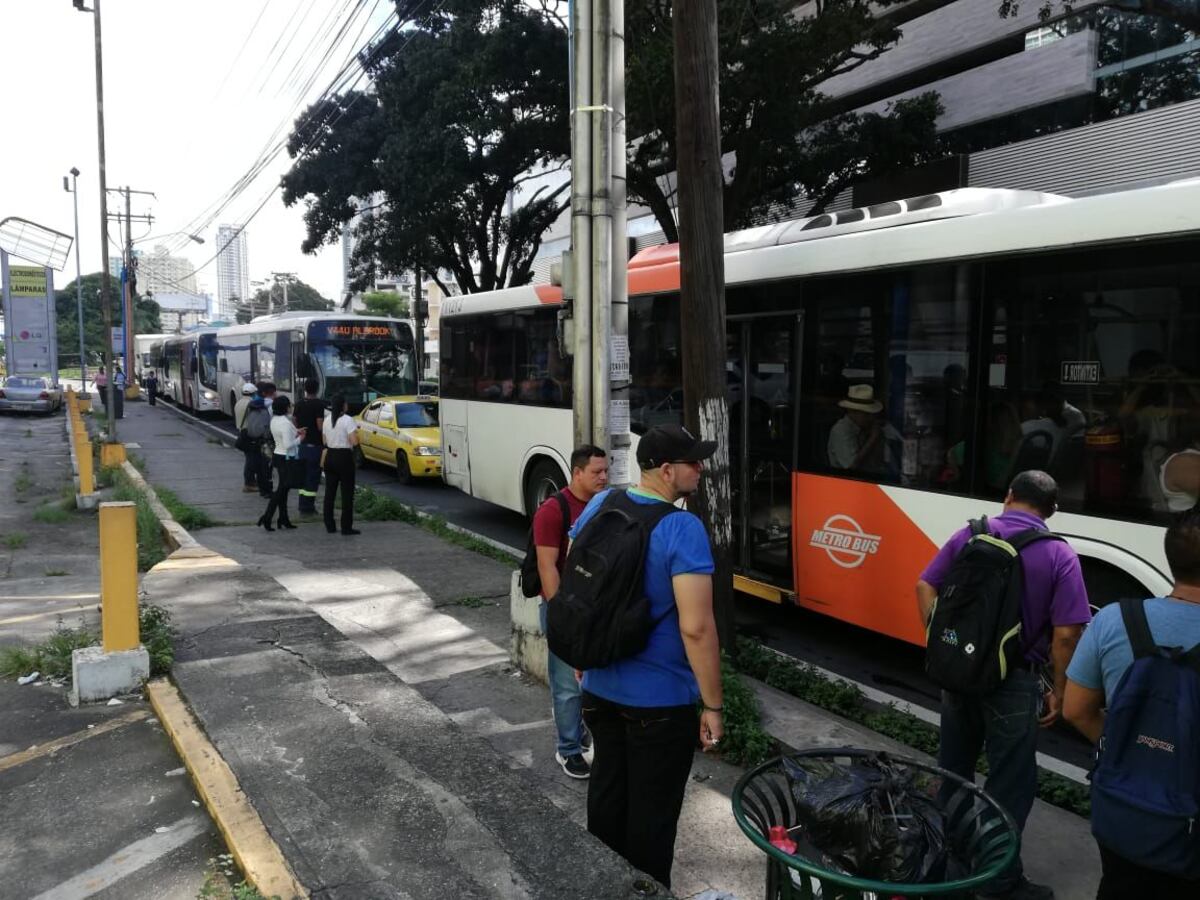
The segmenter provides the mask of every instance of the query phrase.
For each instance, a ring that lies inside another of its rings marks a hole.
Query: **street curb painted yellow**
[[[164,679],[156,679],[146,684],[150,703],[188,771],[196,789],[247,881],[265,897],[278,897],[284,900],[309,897],[308,892],[296,877],[260,818],[240,787],[233,772],[200,728],[174,684]]]

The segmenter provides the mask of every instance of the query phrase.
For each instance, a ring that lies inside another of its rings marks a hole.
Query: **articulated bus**
[[[207,328],[169,336],[158,342],[152,343],[149,351],[158,375],[160,392],[163,397],[186,409],[201,413],[220,411],[217,389],[217,329]]]
[[[337,394],[343,394],[351,411],[356,412],[376,396],[417,393],[413,332],[407,323],[387,318],[294,312],[258,317],[249,324],[225,327],[216,332],[216,389],[220,410],[231,416],[245,382],[273,381],[279,391],[295,400],[303,396],[303,381],[309,378],[318,379],[320,398],[327,401]]]
[[[1020,470],[1044,468],[1060,481],[1060,511],[1050,523],[1080,554],[1091,601],[1099,606],[1125,595],[1161,595],[1171,587],[1162,547],[1163,524],[1180,499],[1165,492],[1160,471],[1171,454],[1200,442],[1200,179],[1080,199],[1017,191],[965,189],[760,227],[726,236],[727,360],[736,588],[769,601],[799,605],[918,645],[925,640],[913,609],[912,588],[935,550],[971,517],[997,513],[1009,480]],[[530,515],[546,493],[565,483],[572,436],[572,359],[559,342],[560,288],[537,285],[447,299],[441,309],[441,417],[445,481],[467,493]],[[678,246],[645,249],[629,260],[630,419],[635,436],[656,424],[682,421]]]

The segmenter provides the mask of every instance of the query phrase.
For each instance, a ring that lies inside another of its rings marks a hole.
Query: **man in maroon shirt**
[[[608,461],[604,449],[591,445],[583,445],[571,454],[571,482],[565,489],[547,499],[533,515],[533,532],[542,596],[539,612],[542,630],[546,632],[546,605],[558,591],[567,553],[569,528],[579,517],[590,499],[606,488],[608,481]],[[572,667],[548,652],[548,676],[558,737],[556,760],[570,778],[587,779],[591,769],[584,756],[585,746],[590,747],[590,738],[584,734],[581,707],[581,690]],[[564,522],[562,502],[565,501],[568,519]]]
[[[1048,728],[1059,718],[1066,684],[1066,671],[1085,624],[1090,621],[1090,608],[1077,553],[1064,541],[1040,540],[1020,551],[1023,581],[1021,638],[1024,664],[1012,670],[997,689],[981,697],[943,691],[938,765],[967,779],[973,779],[980,750],[985,749],[990,771],[984,788],[1010,813],[1021,830],[1033,806],[1037,784],[1036,748],[1038,727]],[[1019,473],[1012,482],[1000,516],[988,519],[989,533],[1006,540],[1028,529],[1046,530],[1046,522],[1057,510],[1057,484],[1048,473],[1032,470]],[[972,533],[968,525],[954,534],[925,569],[915,587],[922,624],[928,624],[939,589]],[[1009,900],[1052,900],[1053,889],[1027,880],[1019,857],[976,897]],[[1041,670],[1051,665],[1054,679],[1050,690],[1042,692]]]

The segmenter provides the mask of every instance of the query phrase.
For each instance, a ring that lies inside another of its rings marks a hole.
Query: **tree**
[[[1116,10],[1158,18],[1173,23],[1194,34],[1200,31],[1200,4],[1195,0],[1113,0],[1100,5]],[[1059,0],[1042,0],[1039,10],[1039,18],[1043,21],[1048,21],[1058,15],[1065,15],[1071,13],[1073,4]],[[999,11],[1001,17],[1012,17],[1017,15],[1020,9],[1020,0],[1000,0]]]
[[[521,0],[447,0],[415,26],[390,35],[367,53],[365,63],[374,78],[375,91],[354,91],[313,104],[297,121],[287,148],[295,163],[283,180],[285,205],[305,201],[306,253],[340,238],[341,228],[367,205],[356,228],[355,287],[364,287],[377,266],[387,271],[421,270],[433,273],[448,269],[464,294],[528,283],[542,234],[567,207],[567,185],[539,184],[532,173],[560,168],[569,151],[566,32],[550,10]],[[415,0],[396,0],[402,21]]]
[[[410,310],[408,300],[409,299],[393,291],[376,291],[363,294],[361,299],[364,307],[362,315],[383,316],[393,318],[408,318]]]
[[[853,70],[885,53],[900,38],[900,28],[878,17],[878,10],[896,1],[828,0],[802,16],[788,0],[718,0],[719,84],[721,148],[727,162],[724,192],[724,229],[728,231],[758,223],[803,196],[815,199],[817,212],[852,182],[901,170],[943,156],[934,123],[942,108],[935,93],[895,102],[885,113],[842,113],[820,90],[822,81]],[[629,195],[650,208],[669,241],[678,240],[674,216],[676,156],[671,0],[648,0],[627,6],[627,56],[628,132],[633,138],[628,173]]]
[[[84,340],[89,366],[94,366],[102,360],[106,341],[99,294],[103,273],[97,272],[82,277],[82,292],[84,323]],[[71,356],[78,353],[79,335],[76,287],[73,279],[69,284],[55,292],[56,327],[60,356]],[[134,334],[160,333],[162,329],[159,306],[154,300],[134,294]],[[110,294],[113,304],[114,324],[120,324],[121,312],[120,301],[121,291],[119,279],[110,276]]]
[[[235,316],[238,323],[245,324],[251,321],[254,317],[272,312],[285,312],[283,288],[278,284],[272,284],[265,288],[259,288],[248,301],[240,301],[237,297],[231,298],[236,310]],[[333,301],[321,295],[316,289],[296,278],[290,278],[287,287],[286,311],[311,311],[324,312],[333,310]]]

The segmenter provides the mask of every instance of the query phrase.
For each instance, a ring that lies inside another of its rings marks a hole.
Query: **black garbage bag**
[[[799,822],[812,845],[850,873],[860,877],[895,883],[934,883],[962,876],[966,869],[947,846],[944,814],[934,797],[916,785],[913,771],[881,754],[876,757],[856,758],[844,765],[820,758],[783,758],[783,763],[797,807]]]

